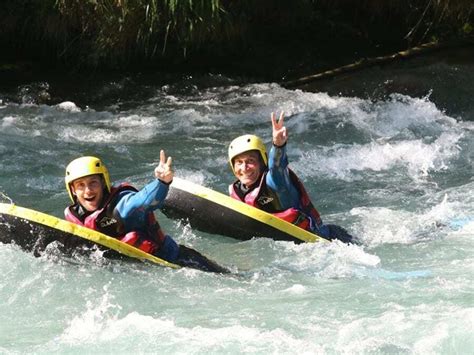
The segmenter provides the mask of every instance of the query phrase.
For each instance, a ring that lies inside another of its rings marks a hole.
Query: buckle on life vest
[[[299,227],[306,230],[309,228],[307,227],[311,225],[311,219],[307,217],[304,213],[300,211],[300,213],[298,213],[296,220],[292,223]]]

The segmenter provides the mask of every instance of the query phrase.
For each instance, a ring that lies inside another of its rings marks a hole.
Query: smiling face
[[[248,187],[254,185],[258,180],[261,174],[262,170],[262,165],[260,161],[260,154],[256,151],[248,151],[236,156],[233,161],[234,174],[241,183]]]
[[[71,189],[73,194],[77,199],[77,200],[87,211],[91,212],[97,210],[100,206],[103,197],[104,191],[104,187],[102,181],[101,175],[91,175],[85,177],[74,180],[71,184]]]

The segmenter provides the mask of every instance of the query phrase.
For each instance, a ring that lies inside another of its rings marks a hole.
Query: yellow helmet
[[[107,169],[100,159],[92,156],[85,156],[76,159],[70,162],[66,168],[65,179],[66,188],[72,201],[75,202],[75,200],[71,188],[71,183],[75,180],[86,176],[98,174],[98,175],[102,175],[108,192],[112,191],[111,190],[111,185],[110,180],[109,173]]]
[[[249,151],[253,150],[257,150],[260,154],[260,155],[266,167],[268,165],[268,161],[266,148],[262,140],[258,136],[252,135],[247,134],[236,138],[231,142],[229,146],[228,153],[229,162],[233,171],[234,171],[233,163],[233,159],[240,154]]]

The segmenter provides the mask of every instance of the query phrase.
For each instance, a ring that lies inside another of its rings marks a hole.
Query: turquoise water
[[[130,81],[114,82],[82,96],[74,95],[53,106],[3,101],[0,107],[0,199],[61,217],[68,200],[62,179],[67,162],[83,154],[96,154],[106,161],[114,181],[128,181],[140,188],[150,179],[162,148],[173,157],[176,176],[225,192],[232,178],[226,157],[227,145],[235,136],[246,133],[258,134],[268,143],[271,138],[270,111],[286,111],[291,167],[299,174],[326,222],[340,224],[359,237],[363,245],[345,245],[339,242],[296,245],[292,243],[258,239],[243,242],[193,230],[185,222],[171,220],[157,212],[164,229],[178,241],[192,247],[234,270],[232,275],[216,275],[189,269],[174,270],[147,264],[105,259],[99,254],[66,258],[52,245],[40,259],[12,245],[0,245],[0,354],[36,353],[161,353],[200,354],[205,353],[406,354],[469,354],[474,347],[473,249],[474,221],[474,117],[469,110],[461,110],[463,115],[449,114],[429,99],[397,94],[378,100],[287,90],[275,84],[243,84],[223,77],[188,78],[169,84],[149,84],[129,88]],[[128,96],[108,95],[112,87]]]

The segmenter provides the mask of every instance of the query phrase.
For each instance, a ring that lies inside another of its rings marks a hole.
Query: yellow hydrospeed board
[[[32,251],[37,255],[51,242],[58,241],[67,247],[73,248],[86,242],[91,242],[103,246],[121,254],[136,259],[149,261],[153,263],[172,268],[180,268],[180,266],[166,261],[125,243],[101,233],[90,229],[44,213],[12,204],[0,203],[0,242],[7,243],[14,243],[28,251]]]
[[[174,177],[170,190],[164,204],[163,212],[169,217],[182,219],[189,221],[192,227],[205,232],[227,236],[242,240],[246,240],[256,237],[265,237],[280,240],[293,241],[297,243],[306,242],[327,241],[325,239],[276,217],[271,214],[253,207],[216,191],[182,179]]]

